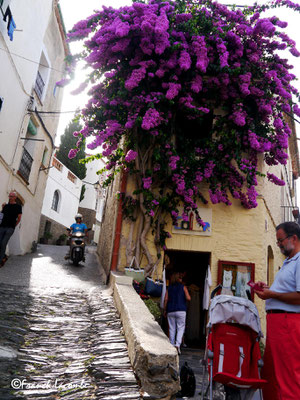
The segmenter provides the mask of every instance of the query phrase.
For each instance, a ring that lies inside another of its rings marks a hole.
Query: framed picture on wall
[[[219,260],[218,265],[218,284],[221,284],[223,287],[220,294],[225,294],[232,295],[240,297],[247,298],[247,291],[249,291],[251,295],[252,301],[254,300],[254,294],[250,287],[247,284],[250,280],[255,281],[254,277],[255,268],[255,264],[253,263],[236,262]]]

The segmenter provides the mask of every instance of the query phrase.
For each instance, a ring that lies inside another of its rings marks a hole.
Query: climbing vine
[[[78,92],[92,82],[88,104],[82,111],[83,129],[75,134],[78,138],[77,147],[69,151],[69,157],[75,157],[83,138],[91,136],[94,140],[88,145],[92,149],[99,148],[102,157],[106,160],[107,184],[111,183],[116,173],[125,170],[135,181],[134,193],[121,194],[125,215],[132,223],[127,258],[144,253],[148,259],[147,272],[151,271],[159,259],[161,250],[170,234],[165,229],[166,216],[170,215],[175,225],[179,214],[179,205],[183,205],[182,220],[188,220],[190,211],[194,211],[198,225],[204,225],[197,204],[206,202],[231,204],[232,199],[238,199],[248,210],[257,206],[257,177],[262,175],[258,168],[258,160],[262,158],[268,166],[287,163],[288,138],[291,131],[284,115],[293,113],[300,116],[300,109],[293,99],[299,99],[299,93],[293,85],[292,67],[282,54],[287,48],[296,58],[300,55],[293,41],[284,32],[287,23],[275,16],[268,18],[261,16],[265,10],[283,6],[299,11],[300,6],[287,0],[275,0],[260,6],[256,5],[242,9],[231,8],[209,0],[178,0],[172,1],[151,0],[135,2],[130,6],[117,9],[106,7],[84,20],[77,23],[68,34],[69,40],[84,40],[85,50],[74,58],[83,60],[93,69],[86,81],[80,87]],[[154,259],[147,246],[146,237],[151,229],[158,257]],[[269,171],[265,178],[278,185],[285,185],[281,180]],[[204,186],[209,188],[207,199],[204,194]],[[135,231],[136,240],[132,240]]]

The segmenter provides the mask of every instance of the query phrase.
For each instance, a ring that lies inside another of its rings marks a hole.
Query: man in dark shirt
[[[0,227],[0,267],[3,266],[6,260],[5,252],[7,244],[15,229],[15,228],[19,223],[21,219],[22,213],[22,206],[16,203],[17,196],[16,192],[9,192],[9,201],[7,204],[3,204],[2,207],[3,218]]]

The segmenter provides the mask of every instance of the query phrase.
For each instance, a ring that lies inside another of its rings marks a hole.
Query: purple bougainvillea
[[[117,9],[106,7],[76,24],[69,34],[69,40],[85,40],[85,49],[81,56],[93,70],[89,77],[94,86],[89,91],[90,99],[81,114],[85,125],[80,135],[94,137],[90,148],[97,148],[108,159],[107,168],[117,171],[123,168],[136,177],[135,206],[144,216],[144,230],[152,226],[155,233],[155,243],[161,248],[168,236],[164,230],[165,215],[169,213],[175,224],[180,203],[184,205],[183,220],[187,219],[190,211],[195,211],[199,225],[203,223],[198,213],[197,202],[208,203],[200,190],[203,184],[209,187],[209,198],[212,203],[232,204],[230,198],[239,199],[246,208],[256,207],[258,164],[258,157],[263,157],[268,166],[286,163],[289,129],[284,113],[294,112],[299,117],[300,109],[291,96],[299,99],[299,94],[293,85],[295,77],[291,72],[292,68],[282,53],[287,47],[296,58],[300,55],[293,41],[282,31],[288,24],[276,17],[265,18],[263,12],[283,5],[299,12],[300,6],[288,0],[274,0],[261,6],[234,9],[210,0],[187,1],[171,0],[148,0]],[[278,185],[283,185],[281,180],[268,172],[268,179]],[[110,184],[113,173],[107,177]]]

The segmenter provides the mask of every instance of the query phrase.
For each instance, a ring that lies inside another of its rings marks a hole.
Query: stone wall
[[[123,327],[124,333],[128,346],[128,352],[132,367],[140,382],[143,391],[147,392],[152,399],[167,400],[174,399],[176,394],[180,389],[179,366],[179,361],[177,352],[148,309],[134,289],[132,285],[132,278],[113,272],[110,275],[110,285],[113,290],[113,295],[116,306],[119,312]]]
[[[47,217],[42,214],[41,216],[40,223],[38,239],[40,242],[40,239],[44,237],[44,235],[46,223],[48,221],[51,223],[50,232],[53,236],[51,239],[48,239],[48,244],[56,244],[56,242],[60,235],[65,234],[67,234],[66,227],[51,219]]]
[[[113,247],[115,235],[116,221],[117,214],[118,208],[118,200],[116,194],[120,189],[120,185],[121,177],[119,173],[115,179],[113,184],[108,188],[107,193],[104,209],[103,217],[99,239],[97,251],[99,258],[100,262],[106,273],[108,275],[110,269]]]
[[[80,207],[78,209],[78,213],[82,214],[83,216],[83,221],[87,226],[87,227],[92,229],[94,224],[96,223],[96,211],[91,209]],[[94,234],[94,230],[90,230],[88,234],[88,238],[87,243],[91,243],[92,239],[93,241]]]

